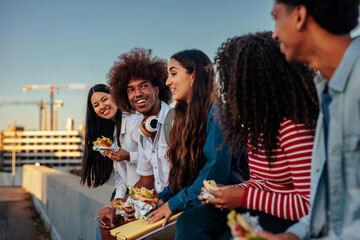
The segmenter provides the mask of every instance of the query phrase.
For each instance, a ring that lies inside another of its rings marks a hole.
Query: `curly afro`
[[[140,48],[133,48],[130,52],[119,56],[119,60],[114,63],[107,76],[109,84],[111,88],[111,93],[117,105],[122,107],[131,111],[135,111],[128,100],[127,91],[127,86],[129,81],[136,78],[151,81],[154,87],[159,87],[159,99],[169,104],[172,100],[172,96],[169,88],[165,84],[167,77],[167,61],[156,57],[151,57],[151,49],[147,50]]]

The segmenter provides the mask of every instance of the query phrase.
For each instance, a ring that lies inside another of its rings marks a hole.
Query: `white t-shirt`
[[[139,130],[138,132],[140,122],[142,119],[142,115],[123,112],[122,117],[121,130],[119,138],[120,144],[123,149],[129,152],[130,156],[130,160],[120,161],[118,162],[114,161],[116,171],[115,182],[116,193],[115,198],[124,198],[128,189],[135,185],[139,179],[140,175],[136,173],[136,171],[138,160],[138,146]],[[115,128],[114,140],[116,140],[116,130]]]
[[[161,109],[158,115],[157,133],[153,143],[150,137],[144,137],[142,145],[139,137],[138,149],[139,155],[137,169],[137,173],[141,175],[146,176],[154,175],[154,186],[156,192],[160,192],[168,185],[168,181],[170,165],[168,160],[166,156],[168,147],[165,137],[163,129],[163,125],[167,114],[171,107],[165,103],[166,102],[161,101]]]

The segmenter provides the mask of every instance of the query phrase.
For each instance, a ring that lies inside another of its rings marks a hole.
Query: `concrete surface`
[[[95,189],[84,186],[80,184],[80,178],[76,176],[58,171],[44,166],[37,167],[33,165],[23,165],[23,182],[22,187],[32,195],[34,205],[47,227],[51,232],[51,236],[53,240],[91,240],[96,238],[96,215],[99,210],[109,203],[110,197],[114,189],[114,185],[105,184]]]
[[[19,187],[0,187],[0,239],[7,240],[18,240],[36,239],[36,228],[34,224],[32,219],[33,213],[31,209],[33,208],[33,204],[31,198],[26,200],[27,194],[23,188]]]

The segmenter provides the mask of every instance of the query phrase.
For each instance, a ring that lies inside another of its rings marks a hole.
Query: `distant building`
[[[81,163],[83,148],[83,135],[81,131],[74,131],[70,127],[71,131],[25,131],[20,128],[15,128],[13,127],[8,129],[8,131],[0,132],[0,171],[12,171],[12,160],[14,155],[15,159],[16,167],[22,166],[24,164],[34,164],[38,163],[49,167],[57,167],[70,170],[79,170]]]

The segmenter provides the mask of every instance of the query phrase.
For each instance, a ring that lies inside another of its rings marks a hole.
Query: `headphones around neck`
[[[151,137],[157,130],[157,126],[158,120],[156,116],[154,115],[146,118],[140,123],[139,128],[139,133],[144,136],[147,137]]]

